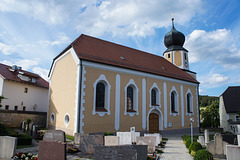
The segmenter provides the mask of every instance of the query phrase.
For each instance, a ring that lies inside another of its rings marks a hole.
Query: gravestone
[[[209,144],[209,132],[206,128],[204,131],[205,142],[205,146],[208,142]]]
[[[43,137],[43,141],[57,141],[66,142],[65,133],[64,131],[58,130],[48,130],[50,131],[46,131]]]
[[[147,145],[122,145],[120,146],[96,146],[95,148],[95,152],[94,159],[99,160],[146,160],[147,158]]]
[[[202,146],[205,145],[204,138],[204,136],[199,136],[198,141]]]
[[[0,136],[0,159],[11,159],[12,156],[14,156],[16,149],[17,143],[17,139],[16,137],[4,136]]]
[[[26,130],[25,129],[25,121],[22,121],[22,131]]]
[[[90,134],[79,133],[75,133],[74,136],[74,144],[80,144],[80,137],[86,135],[86,136]]]
[[[228,145],[228,143],[224,141],[223,140],[222,136],[220,135],[222,134],[216,133],[214,137],[214,141],[212,141],[208,143],[207,144],[207,150],[213,154],[213,157],[218,158],[225,158],[226,156],[226,145]]]
[[[150,134],[146,134],[145,132],[144,136],[155,136],[156,138],[156,144],[155,144],[157,147],[159,143],[160,145],[161,140],[162,142],[161,135],[158,133]]]
[[[119,145],[128,145],[132,144],[131,132],[117,132],[117,136],[119,137]],[[135,132],[135,140],[136,138],[136,137],[140,137],[140,132]]]
[[[239,159],[240,155],[240,146],[232,145],[226,145],[226,158],[229,160],[239,160],[240,158]]]
[[[139,145],[148,145],[148,153],[152,153],[155,152],[156,137],[154,136],[146,136],[144,137],[137,137],[136,140],[136,144]]]
[[[130,127],[131,137],[131,142],[136,142],[135,131],[135,127]]]
[[[38,160],[66,160],[66,143],[57,141],[40,141],[39,144],[38,156]]]
[[[83,154],[94,154],[95,150],[94,152],[94,147],[99,146],[103,146],[104,142],[103,140],[103,136],[101,135],[82,135],[84,136],[80,136],[80,147],[79,147]]]
[[[36,137],[37,133],[37,125],[33,125],[32,132],[33,133],[32,136],[35,137]]]
[[[105,136],[104,139],[104,145],[107,146],[115,146],[119,145],[119,137],[117,136]]]

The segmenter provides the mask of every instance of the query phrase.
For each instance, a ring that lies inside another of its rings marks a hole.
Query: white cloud
[[[0,52],[1,52],[5,55],[11,55],[14,51],[15,53],[15,47],[13,46],[7,45],[3,43],[0,42]]]
[[[209,32],[207,32],[203,30],[194,30],[191,34],[186,37],[186,42],[185,46],[190,52],[189,51],[190,62],[192,63],[200,61],[210,61],[215,64],[221,65],[228,68],[235,69],[240,67],[240,50],[236,47],[236,43],[234,39],[230,30],[222,29],[217,29],[217,30]]]
[[[97,6],[91,3],[82,6],[82,12],[78,15],[77,30],[91,34],[96,35],[100,35],[106,32],[119,36],[123,35],[134,36],[145,36],[153,34],[155,29],[171,25],[170,18],[171,12],[174,12],[174,16],[178,23],[183,24],[187,22],[197,13],[201,11],[202,4],[201,0],[197,0],[193,1],[189,0],[184,1],[164,0],[159,1],[139,0],[123,0],[119,1],[115,0],[105,0],[107,1],[102,1],[100,6]]]
[[[38,60],[22,59],[16,59],[12,61],[10,60],[5,60],[0,62],[2,63],[10,66],[14,65],[18,65],[16,66],[22,67],[23,70],[28,70],[32,68],[34,66],[38,65],[39,63],[39,61]]]
[[[51,25],[59,25],[57,24],[75,26],[78,32],[90,34],[97,36],[106,33],[110,33],[114,35],[145,36],[153,34],[155,29],[171,25],[170,20],[172,11],[177,23],[182,24],[189,22],[190,19],[203,10],[202,5],[202,0],[184,0],[186,1],[178,0],[163,0],[159,1],[147,0],[90,0],[86,1],[70,0],[66,1],[52,0],[24,0],[20,1],[14,0],[1,0],[0,12],[8,12],[21,14],[27,17],[31,17],[44,23]]]
[[[229,80],[229,78],[228,77],[221,74],[215,73],[213,74],[211,74],[205,77],[202,77],[200,80],[200,85],[203,87],[208,88],[212,88],[227,84]]]
[[[31,70],[35,73],[38,74],[47,81],[49,81],[48,75],[49,71],[45,69],[39,67],[35,67]]]

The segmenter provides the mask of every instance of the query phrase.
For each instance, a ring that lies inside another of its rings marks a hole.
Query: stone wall
[[[42,112],[24,111],[20,111],[4,110],[0,110],[0,123],[6,125],[8,127],[20,127],[20,122],[23,121],[24,121],[29,118],[30,120],[31,118],[32,122],[40,127],[46,127],[47,116],[47,112]]]

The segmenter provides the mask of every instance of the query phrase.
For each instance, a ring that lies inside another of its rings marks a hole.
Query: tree
[[[213,101],[211,105],[206,107],[206,109],[201,113],[202,115],[203,121],[201,125],[203,126],[201,127],[218,127],[220,125],[219,120],[219,102],[220,101],[217,100]]]

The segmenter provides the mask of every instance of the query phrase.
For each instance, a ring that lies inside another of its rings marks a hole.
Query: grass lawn
[[[74,141],[74,137],[70,135],[66,134],[66,139],[70,139],[70,140]]]

